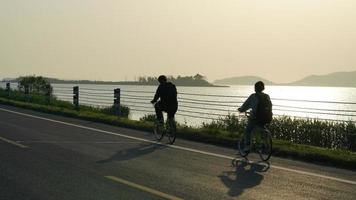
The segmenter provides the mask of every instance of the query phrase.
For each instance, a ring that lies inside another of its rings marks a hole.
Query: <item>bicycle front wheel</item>
[[[159,123],[160,122],[155,122],[154,125],[153,132],[154,138],[158,141],[159,141],[163,138],[164,132],[164,128],[163,124]]]
[[[270,159],[272,152],[272,140],[270,132],[267,130],[263,130],[263,131],[259,147],[258,152],[260,156],[261,160],[266,161]]]

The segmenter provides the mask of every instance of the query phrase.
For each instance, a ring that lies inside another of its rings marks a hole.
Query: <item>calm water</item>
[[[291,86],[266,86],[265,93],[269,94],[272,100],[274,112],[275,116],[282,115],[286,115],[300,117],[306,117],[323,119],[344,120],[349,120],[356,121],[356,88],[330,87],[313,87]],[[181,123],[185,123],[189,125],[198,125],[204,122],[208,122],[221,116],[230,113],[236,113],[236,110],[249,95],[254,92],[252,86],[233,86],[229,87],[177,87],[179,102],[179,108],[176,119]],[[113,91],[116,87],[121,89],[121,104],[128,105],[131,109],[131,113],[130,118],[137,119],[148,113],[153,113],[154,109],[149,102],[153,96],[157,86],[137,86],[115,85],[107,85],[79,84],[80,90],[80,102],[84,104],[102,106],[108,106],[112,104],[113,100]],[[73,85],[67,84],[53,84],[54,94],[64,100],[72,101],[72,89]],[[5,83],[1,83],[1,87],[5,88]],[[17,87],[13,83],[12,88]],[[205,95],[217,95],[215,96],[203,96]]]

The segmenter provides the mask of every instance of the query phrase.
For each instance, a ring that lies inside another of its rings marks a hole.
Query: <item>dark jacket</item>
[[[169,82],[164,82],[166,83],[161,83],[157,89],[156,93],[154,97],[153,102],[157,102],[158,99],[160,99],[160,104],[166,107],[172,108],[173,109],[177,109],[178,105],[177,96],[177,92],[176,87],[173,83]]]
[[[243,104],[240,108],[239,110],[240,112],[244,112],[248,110],[249,109],[251,109],[250,115],[250,119],[256,119],[257,117],[257,109],[259,102],[258,94],[259,95],[265,95],[269,102],[270,100],[271,102],[269,95],[268,95],[262,92],[260,93],[255,93],[251,94],[248,98]]]

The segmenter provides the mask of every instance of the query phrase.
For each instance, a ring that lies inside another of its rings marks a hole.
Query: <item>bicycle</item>
[[[246,158],[250,152],[255,150],[259,155],[261,159],[261,160],[266,161],[270,159],[272,152],[272,137],[270,132],[266,126],[266,125],[263,126],[257,125],[253,130],[251,134],[250,149],[250,150],[246,152],[244,151],[245,145],[245,140],[244,135],[238,142],[238,148],[239,152],[242,157]],[[249,117],[249,113],[247,111],[245,116]]]
[[[169,143],[169,144],[173,144],[175,142],[176,136],[176,123],[174,119],[175,118],[169,118],[167,117],[166,123],[163,123],[157,120],[157,119],[154,121],[153,134],[155,138],[157,141],[161,141],[163,137],[164,136],[168,137]],[[152,105],[155,106],[155,104]]]

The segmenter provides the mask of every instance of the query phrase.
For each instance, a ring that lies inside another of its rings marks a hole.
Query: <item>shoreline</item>
[[[147,84],[136,82],[83,82],[73,81],[69,81],[67,82],[50,82],[50,84],[78,84],[97,85],[122,85],[133,86],[131,85],[140,86],[158,86],[158,84]],[[228,85],[186,85],[173,83],[177,86],[182,87],[232,87]],[[16,81],[6,81],[2,80],[1,82],[6,83],[19,83]]]

